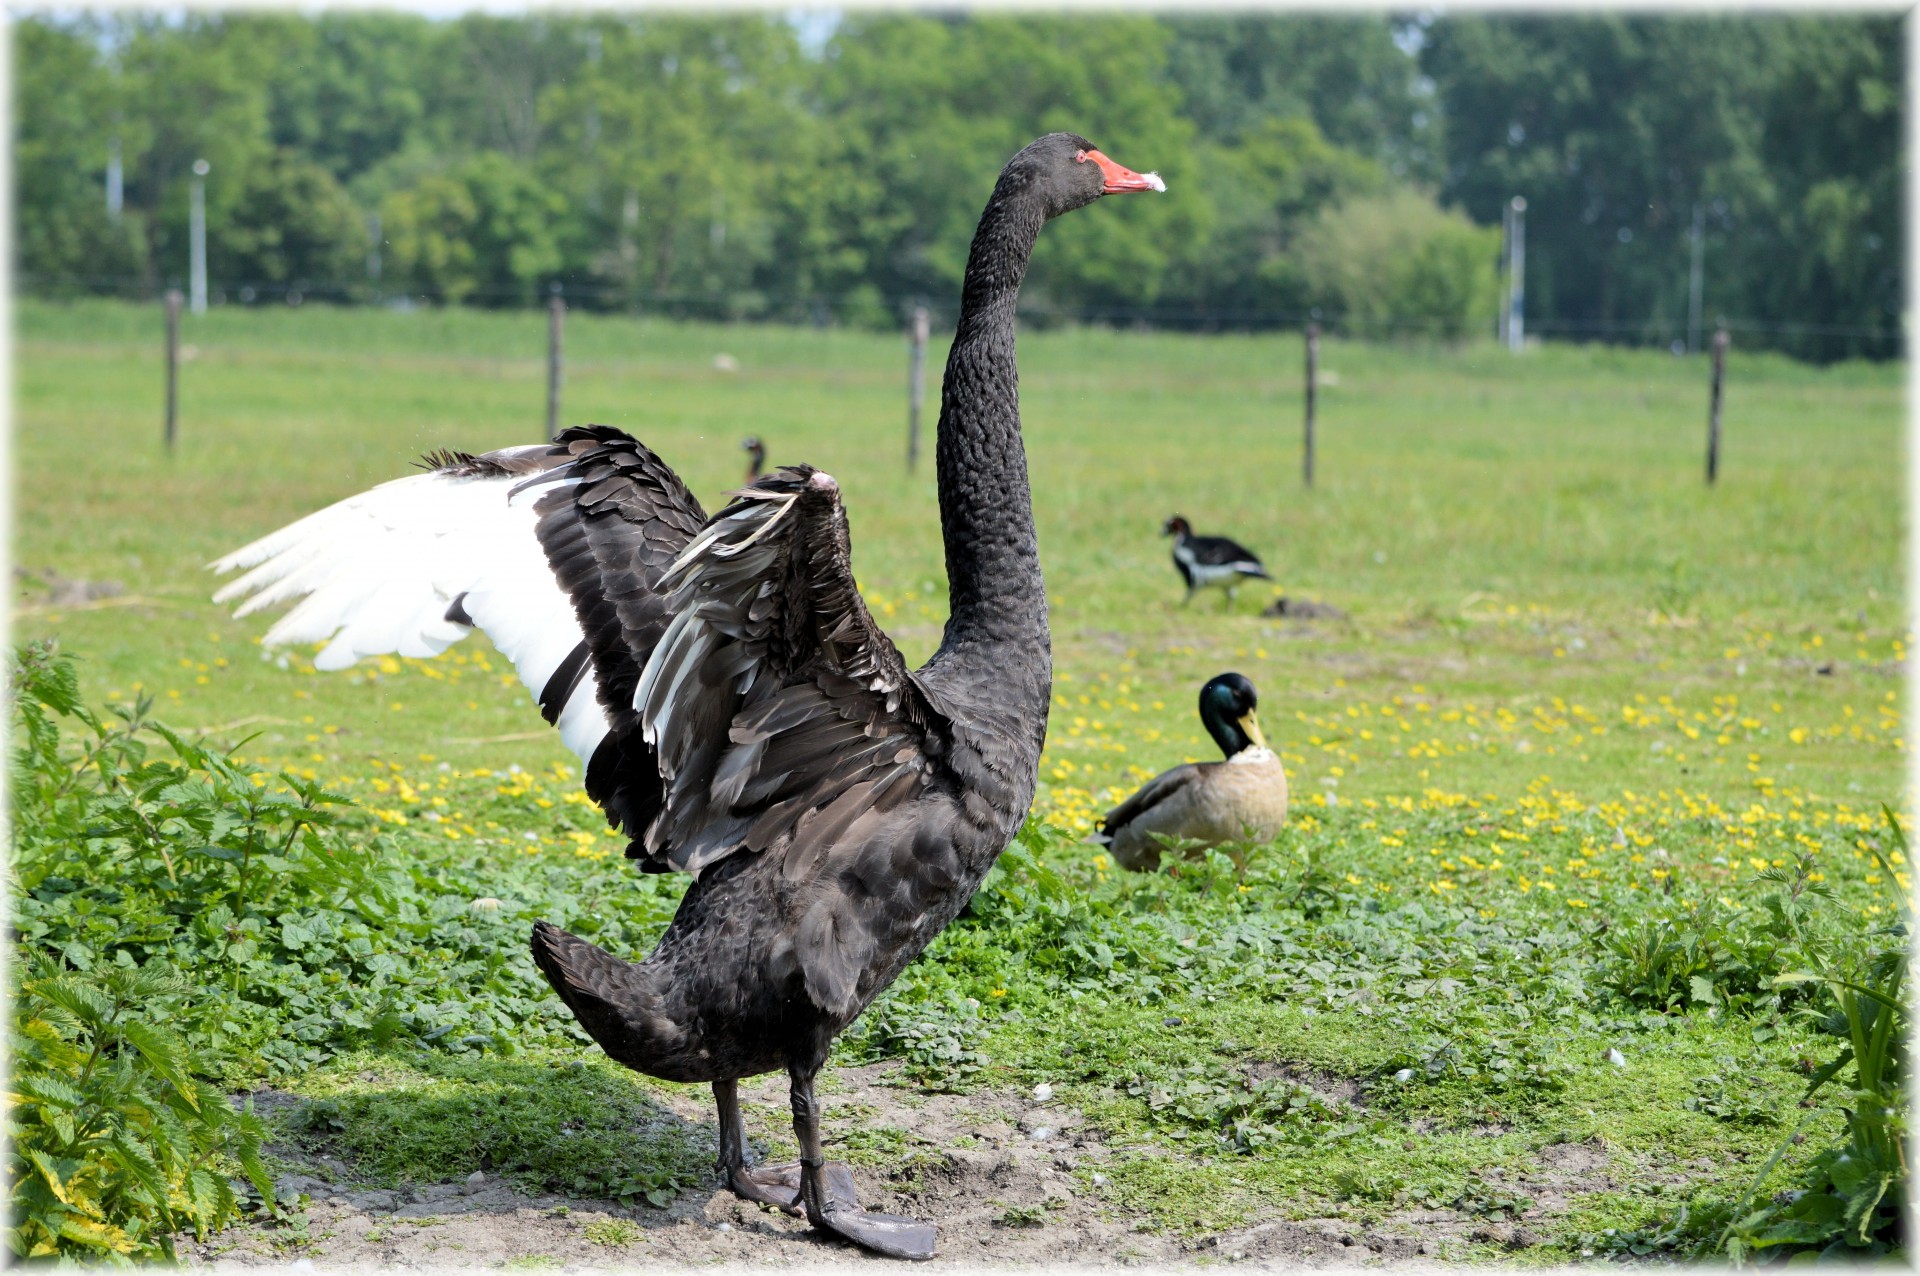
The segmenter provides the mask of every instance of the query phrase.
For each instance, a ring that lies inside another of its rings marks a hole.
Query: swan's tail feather
[[[645,1024],[653,1017],[633,965],[543,920],[534,924],[531,941],[533,960],[582,1026],[613,1058],[630,1066],[640,1066]]]

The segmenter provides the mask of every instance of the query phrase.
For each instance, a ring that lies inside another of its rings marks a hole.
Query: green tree
[[[249,167],[242,178],[242,190],[212,234],[209,253],[220,261],[223,280],[241,284],[341,284],[359,278],[366,248],[364,220],[346,191],[325,167],[284,149]]]
[[[843,27],[829,50],[822,90],[826,117],[843,142],[846,165],[861,169],[872,204],[848,210],[868,241],[868,277],[886,294],[951,297],[959,283],[976,219],[999,169],[1014,152],[1040,133],[1067,129],[1087,137],[1121,163],[1164,173],[1168,195],[1124,201],[1066,235],[1043,236],[1030,269],[1022,312],[1039,319],[1053,309],[1094,314],[1153,302],[1177,244],[1204,233],[1209,214],[1194,183],[1193,126],[1177,113],[1178,94],[1164,76],[1165,28],[1153,19],[988,17],[941,20],[905,15],[864,17]]]
[[[1188,306],[1196,318],[1238,325],[1256,325],[1301,316],[1314,303],[1298,254],[1298,235],[1322,207],[1385,190],[1390,180],[1377,163],[1355,152],[1331,145],[1309,118],[1298,116],[1266,119],[1248,129],[1237,145],[1204,147],[1195,166],[1200,198],[1214,211],[1213,233],[1192,242],[1179,258],[1166,294],[1170,304]]]
[[[566,214],[564,199],[533,174],[499,153],[483,153],[446,172],[389,195],[381,211],[393,276],[436,299],[451,302],[474,300],[495,304],[528,303],[538,295],[538,285],[559,273],[563,259],[558,235]]]
[[[590,20],[563,14],[540,13],[526,16],[465,15],[452,22],[435,24],[436,34],[425,50],[425,61],[412,72],[426,102],[422,128],[426,140],[439,152],[456,154],[487,150],[502,152],[522,164],[530,164],[543,155],[551,141],[540,105],[548,92],[582,74],[588,62]]]
[[[600,21],[591,29],[599,50],[570,83],[553,87],[542,96],[541,119],[557,140],[551,171],[582,207],[597,208],[592,274],[625,295],[686,296],[697,309],[710,298],[732,297],[755,309],[749,294],[773,264],[773,196],[791,171],[790,143],[806,129],[799,103],[800,53],[790,25],[762,17],[701,19],[648,16]]]
[[[1802,355],[1825,358],[1898,354],[1900,340],[1867,336],[1865,330],[1897,331],[1903,304],[1902,232],[1904,37],[1900,19],[1879,17],[1777,19],[1783,63],[1766,101],[1759,164],[1766,176],[1761,198],[1731,204],[1726,228],[1715,244],[1735,284],[1724,306],[1731,314],[1775,317],[1813,330],[1775,334],[1770,342]]]
[[[1297,239],[1301,271],[1314,298],[1347,332],[1370,337],[1430,337],[1456,341],[1489,330],[1498,300],[1494,261],[1499,245],[1499,230],[1476,226],[1459,213],[1442,210],[1427,197],[1404,187],[1322,209]]]
[[[1430,181],[1440,176],[1439,112],[1417,61],[1399,46],[1394,21],[1383,15],[1241,14],[1169,19],[1168,74],[1184,95],[1184,111],[1206,138],[1235,143],[1270,120],[1309,117],[1331,143],[1372,158],[1402,179]]]
[[[1900,147],[1893,101],[1902,78],[1898,19],[1857,17],[1460,17],[1434,22],[1422,59],[1445,107],[1450,150],[1445,196],[1488,223],[1516,193],[1528,199],[1529,326],[1601,335],[1668,338],[1684,330],[1692,209],[1700,205],[1707,225],[1707,313],[1768,325],[1886,321],[1885,301],[1898,294],[1897,220]],[[1807,353],[1846,353],[1849,347],[1780,332],[1753,335]]]
[[[206,187],[208,225],[219,226],[240,198],[249,165],[270,155],[267,82],[278,66],[278,30],[239,16],[188,13],[176,22],[149,15],[117,15],[104,26],[103,39],[115,49],[128,125],[122,134],[130,203],[144,214],[151,271],[163,279],[184,279],[188,265],[188,178],[194,161],[205,158],[213,168]],[[223,264],[210,256],[209,272],[217,278]]]
[[[247,15],[245,20],[276,26],[282,46],[280,73],[270,79],[269,121],[273,143],[322,166],[338,180],[346,183],[399,150],[424,127],[428,105],[422,83],[440,42],[439,25],[419,15],[391,13],[321,13],[313,17],[290,15]]]
[[[14,209],[16,268],[42,286],[56,286],[63,279],[140,275],[145,271],[145,221],[137,211],[112,219],[105,209],[105,168],[120,102],[112,75],[100,60],[91,24],[65,25],[30,17],[15,26],[13,78],[15,96]]]

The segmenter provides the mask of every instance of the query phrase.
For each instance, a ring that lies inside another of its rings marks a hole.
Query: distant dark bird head
[[[748,481],[751,482],[759,477],[763,472],[766,450],[764,443],[758,435],[750,435],[743,439],[741,446],[750,456]]]
[[[1165,182],[1155,173],[1139,174],[1108,158],[1082,136],[1070,133],[1052,133],[1035,140],[1013,158],[1003,172],[994,192],[994,201],[1016,196],[1025,198],[1038,197],[1046,217],[1051,218],[1087,205],[1107,194],[1165,190]]]
[[[1234,671],[1215,676],[1200,690],[1199,711],[1203,724],[1226,756],[1230,758],[1249,748],[1268,748],[1256,717],[1257,697],[1253,683]]]
[[[1176,514],[1166,519],[1161,534],[1165,536],[1172,536],[1177,537],[1191,535],[1191,527],[1187,519],[1180,515]]]

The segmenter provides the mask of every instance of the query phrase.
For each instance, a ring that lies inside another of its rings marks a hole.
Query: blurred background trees
[[[522,15],[60,12],[14,24],[17,284],[47,294],[110,290],[145,296],[185,275],[188,170],[206,158],[210,270],[216,297],[410,298],[491,306],[532,304],[558,282],[574,306],[892,326],[910,304],[950,305],[986,184],[1011,152],[1040,131],[1068,127],[1169,180],[1167,197],[1123,202],[1072,236],[1042,238],[1022,312],[1032,321],[1083,320],[1210,328],[1297,326],[1308,318],[1366,335],[1457,339],[1490,331],[1499,302],[1500,208],[1515,194],[1528,199],[1528,329],[1553,336],[1668,343],[1688,336],[1688,267],[1697,247],[1704,260],[1704,323],[1725,316],[1749,343],[1819,358],[1900,354],[1902,46],[1898,17],[1477,15],[1399,20],[1379,15],[1057,16],[534,14]],[[109,208],[109,155],[118,152],[124,199]]]

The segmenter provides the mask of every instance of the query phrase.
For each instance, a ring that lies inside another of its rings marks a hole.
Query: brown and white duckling
[[[1129,869],[1146,872],[1158,871],[1163,845],[1159,837],[1194,840],[1209,846],[1238,842],[1265,842],[1277,837],[1285,821],[1289,803],[1288,783],[1281,761],[1264,740],[1256,716],[1257,696],[1253,684],[1241,674],[1228,672],[1211,679],[1199,693],[1199,713],[1204,726],[1226,755],[1224,762],[1189,763],[1161,773],[1107,815],[1094,839],[1108,845],[1116,862]]]

